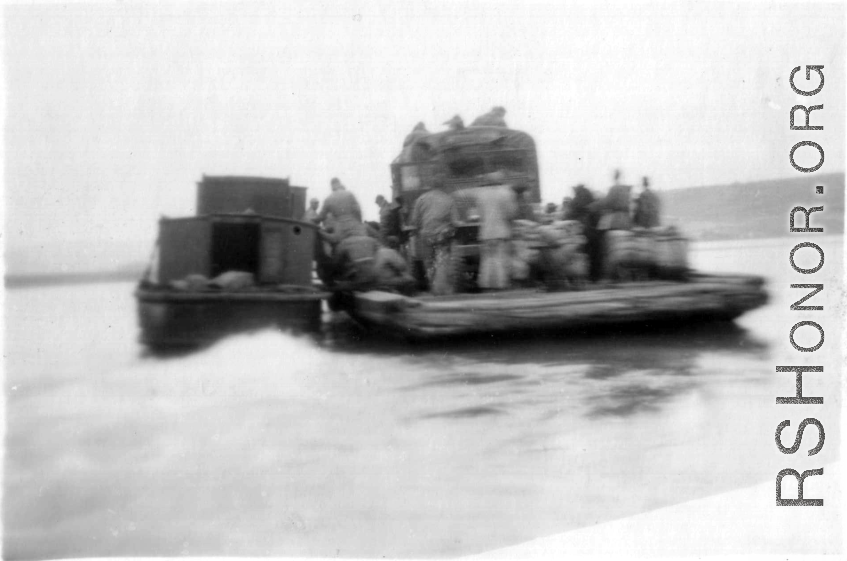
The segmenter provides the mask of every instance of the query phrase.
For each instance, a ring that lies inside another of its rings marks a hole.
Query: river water
[[[830,375],[805,375],[805,395],[825,395],[827,405],[815,416],[836,434],[839,420],[839,316],[842,237],[816,238],[826,251],[826,265],[813,279],[790,271],[788,253],[797,240],[781,239],[697,244],[692,263],[702,271],[752,272],[768,277],[772,302],[732,323],[698,325],[645,332],[638,330],[408,346],[363,335],[344,317],[330,316],[323,337],[297,336],[271,331],[235,336],[197,353],[166,357],[150,356],[138,345],[131,283],[13,289],[6,292],[6,434],[4,494],[4,557],[9,558],[210,555],[245,556],[440,557],[476,553],[773,480],[786,461],[773,444],[773,428],[788,415],[773,404],[776,395],[793,395],[794,374],[776,374],[775,364],[825,364]],[[787,333],[796,321],[812,318],[824,325],[827,341],[812,363],[791,348]],[[825,312],[790,312],[789,304],[803,295],[791,283],[825,282]],[[798,459],[795,467],[807,470],[838,459],[838,438],[830,438],[818,457]],[[811,430],[803,441],[803,456],[815,433]]]

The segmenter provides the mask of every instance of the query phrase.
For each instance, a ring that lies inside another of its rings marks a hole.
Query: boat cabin
[[[158,267],[156,283],[163,284],[192,275],[203,275],[209,279],[228,271],[252,272],[257,284],[285,284],[309,286],[312,280],[312,261],[317,229],[317,225],[290,219],[248,214],[211,214],[213,215],[179,218],[161,218],[159,225]]]
[[[238,213],[251,212],[265,216],[273,216],[298,220],[302,219],[306,208],[306,187],[291,186],[288,179],[234,176],[204,176],[197,186],[197,215],[204,215],[220,213]]]
[[[306,188],[291,186],[288,179],[230,176],[204,176],[197,186],[197,216],[160,219],[157,255],[152,282],[161,286],[194,274],[211,279],[229,271],[250,272],[257,284],[311,285],[313,253],[317,236],[317,225],[301,221],[305,211]]]

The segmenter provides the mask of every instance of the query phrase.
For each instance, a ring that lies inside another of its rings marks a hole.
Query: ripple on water
[[[472,406],[440,412],[423,415],[418,418],[423,419],[441,418],[452,419],[477,418],[482,417],[506,415],[506,411],[502,408],[491,406]]]
[[[445,376],[441,376],[425,382],[402,388],[407,391],[424,388],[437,387],[447,387],[459,385],[467,385],[471,386],[482,385],[522,380],[523,376],[508,374],[486,374],[471,372],[456,373]]]

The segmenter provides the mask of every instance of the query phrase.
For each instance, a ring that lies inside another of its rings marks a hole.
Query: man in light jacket
[[[512,232],[512,221],[518,214],[518,200],[514,186],[507,184],[500,184],[458,191],[455,196],[473,199],[480,217],[478,239],[480,243],[480,267],[478,277],[478,286],[489,291],[509,288],[510,276],[509,242]]]

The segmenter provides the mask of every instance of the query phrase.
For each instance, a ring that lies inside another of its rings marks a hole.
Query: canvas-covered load
[[[541,250],[542,262],[547,282],[554,288],[582,287],[587,279],[589,271],[589,262],[585,251],[586,241],[581,224],[577,221],[556,221],[550,224],[539,226],[540,237],[546,244],[545,248]]]
[[[558,246],[565,245],[572,246],[575,248],[583,247],[587,241],[583,233],[583,226],[579,221],[571,220],[554,221],[551,224],[539,225],[538,230],[541,240],[549,244]]]
[[[399,162],[420,162],[432,160],[457,149],[472,147],[486,150],[501,149],[527,150],[535,153],[535,143],[531,136],[521,131],[498,127],[481,126],[468,128],[456,131],[448,131],[420,136],[406,146],[398,159]]]
[[[392,165],[392,173],[394,196],[402,196],[407,210],[412,207],[416,198],[433,183],[433,177],[437,172],[443,179],[446,192],[491,184],[491,175],[496,173],[507,182],[519,181],[529,186],[525,196],[528,202],[536,203],[540,201],[537,158],[534,140],[526,133],[501,127],[481,126],[429,134],[412,135]]]
[[[551,288],[563,288],[581,286],[586,280],[588,273],[588,260],[585,250],[586,239],[582,233],[581,223],[574,221],[560,221],[544,225],[528,220],[516,220],[513,225],[512,260],[512,279],[525,280],[529,277],[531,269],[535,268]]]
[[[688,253],[688,240],[673,226],[651,229],[655,240],[655,255],[657,274],[662,278],[680,278],[685,276],[689,270]]]
[[[312,264],[317,228],[314,224],[292,220],[249,215],[213,215],[174,219],[161,218],[159,228],[157,283],[166,285],[173,281],[202,277],[215,279],[228,272],[250,273],[257,284],[280,284],[310,286],[312,281]],[[227,279],[227,286],[235,286],[237,278],[230,275]]]
[[[168,283],[169,287],[177,290],[188,291],[218,290],[227,291],[237,291],[255,287],[255,279],[253,273],[242,271],[227,271],[210,280],[201,274],[191,274],[183,279],[173,280]]]
[[[603,236],[603,276],[608,279],[615,280],[624,280],[643,279],[648,277],[654,259],[652,249],[652,242],[649,232],[637,233],[631,230],[610,230]]]
[[[529,220],[518,219],[513,221],[512,228],[511,255],[510,270],[512,280],[523,281],[529,278],[532,267],[537,265],[539,258],[539,251],[538,247],[541,241],[538,229],[539,224]]]
[[[523,240],[515,240],[511,242],[511,252],[510,273],[511,279],[521,281],[529,279],[531,268],[538,263],[539,250],[533,247],[531,242]]]

